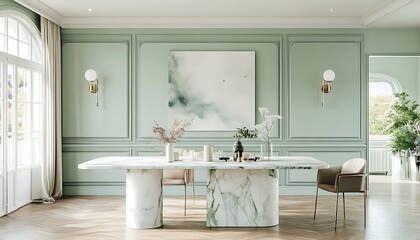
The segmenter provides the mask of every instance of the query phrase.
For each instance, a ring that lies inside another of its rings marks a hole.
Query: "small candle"
[[[212,153],[213,155],[213,146],[211,145],[204,145],[204,153],[203,151],[204,157],[204,161],[211,162],[213,158]]]

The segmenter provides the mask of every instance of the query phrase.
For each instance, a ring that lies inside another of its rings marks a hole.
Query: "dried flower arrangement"
[[[167,130],[159,125],[156,121],[154,121],[155,125],[153,126],[152,131],[155,135],[155,138],[159,141],[163,143],[176,143],[180,141],[183,136],[185,132],[185,129],[192,124],[193,120],[187,120],[178,118],[180,117],[174,116],[171,121],[170,128]]]

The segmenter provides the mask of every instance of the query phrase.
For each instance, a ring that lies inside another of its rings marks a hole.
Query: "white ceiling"
[[[15,0],[15,1],[52,20],[64,28],[148,28],[358,28],[411,27],[420,28],[420,0]],[[87,9],[92,9],[91,13]]]

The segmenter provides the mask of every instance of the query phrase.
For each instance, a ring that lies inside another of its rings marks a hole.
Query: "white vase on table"
[[[167,142],[165,151],[166,161],[169,162],[173,162],[174,160],[174,152],[173,143],[168,143]]]

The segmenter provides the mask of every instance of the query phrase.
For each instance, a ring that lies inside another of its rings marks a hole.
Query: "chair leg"
[[[367,222],[366,223],[367,211],[367,200],[366,202],[368,195],[368,181],[366,178],[365,182],[364,197],[364,228],[366,228]]]
[[[184,216],[186,216],[186,190],[187,186],[188,185],[184,184]]]
[[[344,218],[345,220],[345,214],[346,216],[345,211],[345,194],[343,191],[343,210]]]
[[[314,220],[316,217],[317,204],[318,198],[318,188],[317,186],[316,193],[315,205],[314,212]]]
[[[364,204],[363,202],[364,206],[364,228],[366,228],[366,194],[364,191]]]
[[[193,187],[192,185],[193,189],[192,190],[193,192],[193,203],[195,206],[195,184],[193,179],[192,183]]]
[[[335,224],[335,231],[337,226],[337,222],[338,208],[338,204],[339,192],[337,192],[336,195],[336,209]]]

